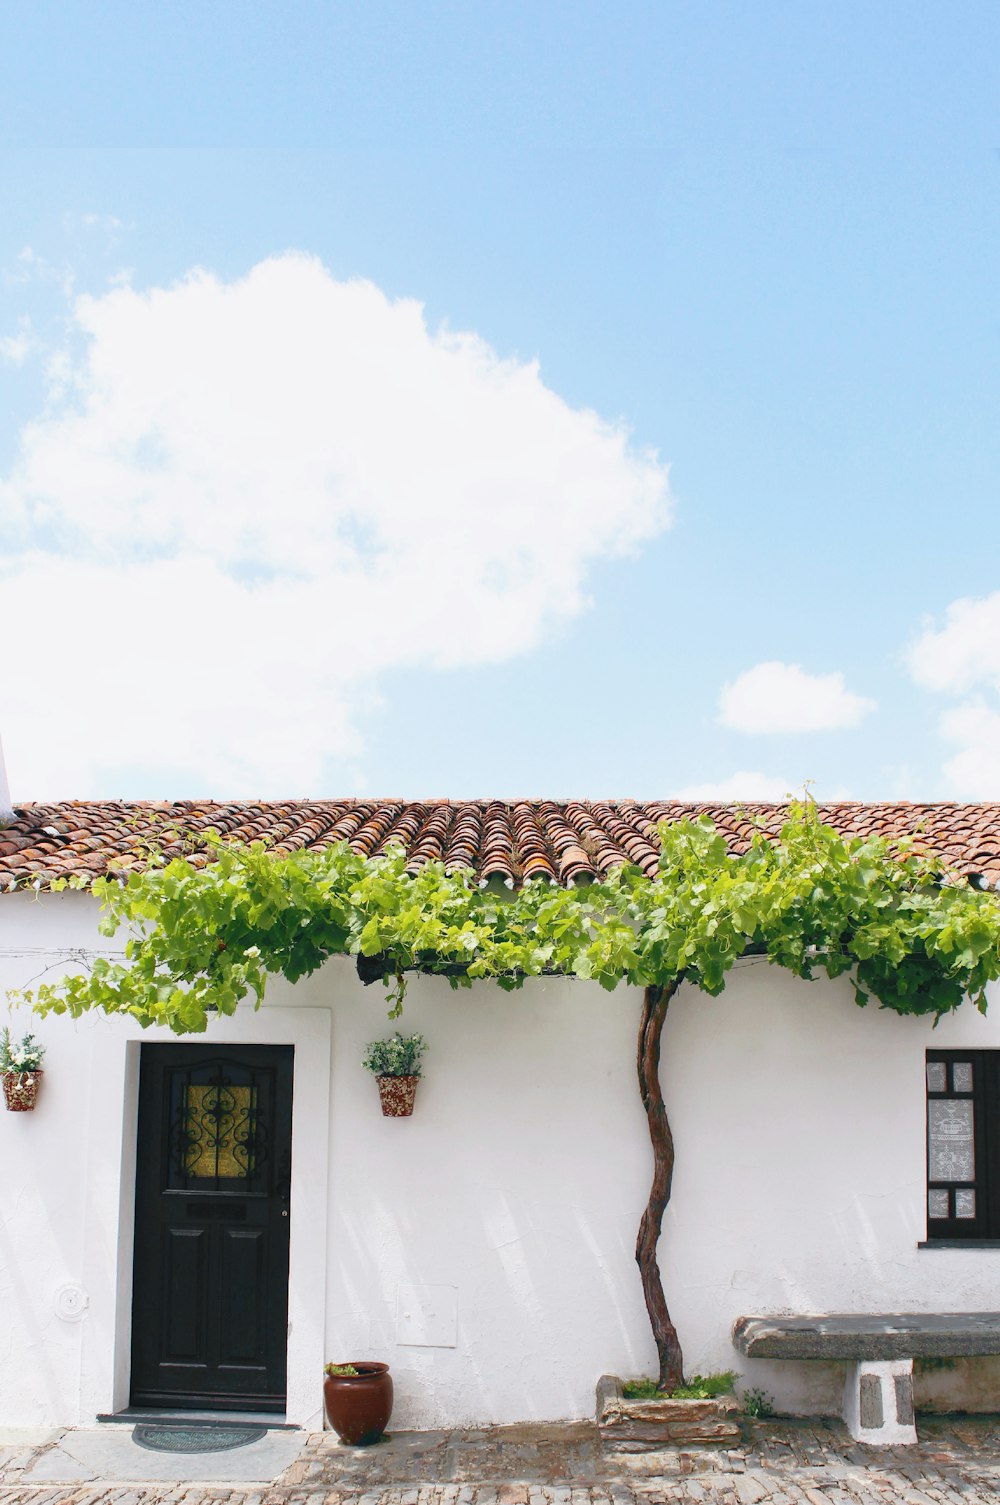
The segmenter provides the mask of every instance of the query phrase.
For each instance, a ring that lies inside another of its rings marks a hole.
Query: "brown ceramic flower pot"
[[[373,1361],[353,1361],[351,1366],[358,1372],[354,1375],[328,1375],[324,1381],[324,1401],[328,1421],[343,1443],[353,1446],[366,1446],[376,1443],[381,1437],[390,1419],[393,1402],[393,1384],[387,1364]]]
[[[409,1116],[413,1113],[416,1089],[419,1077],[415,1075],[405,1076],[378,1075],[376,1079],[378,1084],[383,1115],[396,1117]]]
[[[7,1111],[30,1111],[35,1109],[38,1092],[43,1074],[41,1068],[30,1072],[9,1071],[2,1073],[3,1089]]]

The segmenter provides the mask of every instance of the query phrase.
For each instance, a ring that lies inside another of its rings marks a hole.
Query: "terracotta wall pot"
[[[376,1079],[378,1084],[383,1115],[397,1117],[410,1116],[413,1111],[416,1089],[419,1077],[415,1075],[407,1076],[395,1076],[379,1075]]]
[[[393,1401],[393,1384],[387,1364],[373,1361],[351,1361],[358,1374],[327,1376],[324,1381],[324,1401],[328,1421],[343,1443],[354,1446],[366,1446],[377,1442],[383,1434],[391,1416]]]
[[[3,1088],[7,1111],[30,1111],[35,1108],[38,1091],[44,1074],[40,1068],[32,1072],[21,1073],[12,1071],[2,1073]]]

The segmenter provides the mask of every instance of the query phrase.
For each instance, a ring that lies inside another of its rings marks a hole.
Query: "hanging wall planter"
[[[383,1116],[392,1117],[402,1117],[411,1116],[414,1108],[416,1089],[419,1077],[415,1075],[400,1076],[378,1075],[377,1080]]]
[[[35,1107],[43,1071],[19,1072],[7,1071],[2,1074],[3,1090],[7,1111],[32,1111]]]
[[[39,1066],[44,1054],[44,1046],[39,1045],[32,1034],[27,1034],[17,1046],[11,1041],[9,1029],[5,1028],[0,1036],[0,1080],[2,1080],[5,1104],[8,1111],[32,1111],[35,1107],[43,1073]]]
[[[420,1061],[427,1044],[419,1033],[405,1037],[397,1031],[390,1039],[370,1042],[366,1048],[362,1064],[376,1076],[383,1116],[392,1117],[407,1117],[413,1113],[416,1089],[421,1073]]]

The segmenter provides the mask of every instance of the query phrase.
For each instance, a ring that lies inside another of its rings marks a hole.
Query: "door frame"
[[[211,1020],[206,1033],[181,1038],[162,1028],[143,1030],[131,1021],[94,1019],[91,1037],[90,1081],[92,1085],[87,1140],[83,1242],[83,1275],[88,1307],[81,1335],[81,1421],[120,1410],[129,1405],[131,1346],[132,1262],[134,1237],[139,1061],[141,1042],[294,1046],[286,1420],[308,1427],[321,1425],[326,1306],[331,1015],[327,1008],[241,1006],[233,1017]]]

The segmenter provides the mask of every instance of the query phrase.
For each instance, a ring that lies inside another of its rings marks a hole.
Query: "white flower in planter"
[[[5,1027],[0,1037],[0,1073],[11,1073],[24,1074],[39,1071],[46,1047],[37,1042],[33,1034],[27,1034],[16,1046],[12,1044],[9,1029]]]
[[[28,1111],[34,1108],[42,1074],[41,1067],[45,1047],[38,1043],[30,1033],[16,1046],[12,1045],[9,1029],[5,1027],[0,1036],[0,1074],[2,1078],[4,1099],[7,1111]]]

